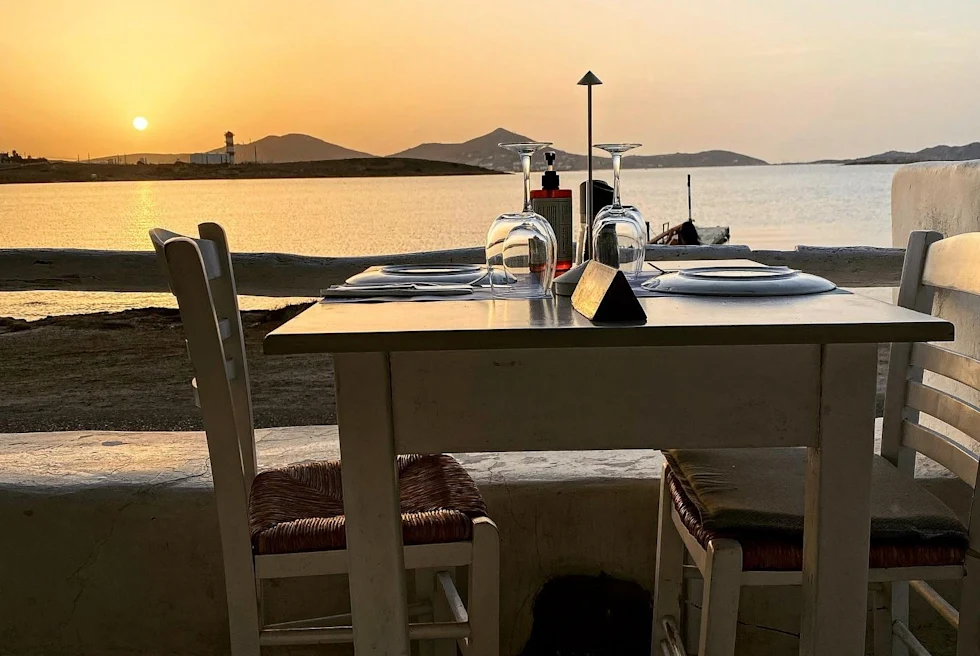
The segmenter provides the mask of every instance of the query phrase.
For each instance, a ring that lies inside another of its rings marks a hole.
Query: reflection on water
[[[147,233],[151,228],[158,227],[156,223],[157,215],[155,199],[155,192],[160,187],[151,181],[139,181],[133,190],[132,207],[130,214],[130,226],[127,226],[127,233]]]
[[[0,185],[0,248],[36,247],[150,250],[147,229],[157,226],[194,234],[198,222],[215,221],[225,225],[234,250],[325,255],[363,255],[482,245],[491,220],[501,212],[511,210],[521,188],[516,175],[463,177],[113,182]],[[890,245],[890,186],[895,167],[775,166],[768,167],[632,170],[624,177],[623,198],[641,208],[654,233],[665,223],[675,224],[687,217],[686,174],[693,174],[695,223],[730,226],[733,242],[760,248],[791,248],[796,245]],[[33,293],[0,295],[0,316],[39,316],[174,303],[164,294]],[[575,189],[585,177],[585,172],[562,172],[562,187]],[[259,306],[280,306],[284,299],[258,299]]]

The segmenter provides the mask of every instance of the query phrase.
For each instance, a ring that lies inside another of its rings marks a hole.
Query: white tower
[[[235,164],[235,151],[233,139],[234,136],[232,132],[228,130],[225,134],[226,153],[228,160],[228,164]]]

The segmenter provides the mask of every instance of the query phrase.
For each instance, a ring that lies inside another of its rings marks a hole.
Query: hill
[[[236,144],[236,161],[241,162],[280,163],[287,162],[321,161],[376,157],[371,154],[346,148],[309,135],[293,133],[280,136],[270,135],[248,144]],[[208,152],[224,152],[223,145]]]
[[[642,155],[632,156],[627,155],[623,160],[623,168],[671,168],[694,167],[741,166],[751,166],[768,165],[767,161],[734,152],[722,150],[712,150],[695,153],[681,153],[647,156]]]
[[[489,133],[461,143],[427,143],[387,156],[391,157],[412,158],[461,163],[501,171],[513,171],[521,169],[519,156],[498,146],[499,143],[514,142],[534,142],[532,138],[502,128],[498,128]],[[586,167],[586,158],[582,155],[574,155],[558,149],[551,149],[557,153],[556,169],[563,170],[581,169]],[[546,164],[542,150],[532,156],[532,169],[543,170]],[[593,162],[598,165],[597,156]]]
[[[453,163],[425,161],[414,159],[370,157],[312,162],[298,162],[271,164],[214,165],[210,166],[181,163],[134,165],[63,162],[49,162],[0,165],[0,184],[64,182],[155,180],[236,179],[347,177],[388,177],[411,176],[472,175],[493,174],[486,169]]]
[[[247,144],[236,144],[236,162],[246,162],[275,163],[336,160],[376,157],[371,154],[346,148],[309,135],[308,134],[271,135]],[[191,153],[187,152],[173,153],[148,153],[142,152],[93,158],[90,163],[104,164],[109,163],[121,163],[134,164],[142,158],[149,164],[172,164],[178,161],[189,162]],[[205,151],[196,151],[216,153],[225,151],[224,145]]]
[[[844,164],[852,165],[867,164],[901,164],[928,161],[959,161],[980,159],[980,141],[961,146],[954,146],[940,145],[923,149],[916,152],[890,151],[866,157],[843,161]]]
[[[519,156],[499,147],[498,143],[535,141],[531,138],[500,127],[489,133],[462,143],[427,143],[393,154],[388,157],[415,158],[459,163],[502,171],[519,171]],[[765,165],[765,161],[729,151],[713,150],[693,154],[679,153],[663,155],[629,155],[623,158],[623,168],[660,168],[683,167]],[[549,149],[557,152],[556,169],[561,170],[585,170],[588,162],[585,155],[570,153],[557,149]],[[532,169],[543,170],[546,166],[543,150],[532,156]],[[611,168],[611,161],[609,157],[593,155],[593,168]]]

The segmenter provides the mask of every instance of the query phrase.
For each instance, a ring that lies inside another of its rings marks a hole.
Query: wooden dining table
[[[403,453],[755,447],[807,446],[801,654],[843,656],[864,654],[877,358],[878,343],[952,340],[951,323],[842,290],[806,296],[741,298],[666,295],[639,299],[647,315],[646,322],[596,325],[574,310],[568,298],[540,299],[317,303],[269,334],[263,343],[267,354],[333,353],[334,359],[355,649],[358,655],[409,655],[406,585],[395,456]]]

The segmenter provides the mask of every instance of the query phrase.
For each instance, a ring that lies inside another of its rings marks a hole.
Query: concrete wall
[[[179,655],[227,654],[227,626],[222,566],[205,441],[202,433],[112,433],[0,434],[0,649],[0,654]],[[565,574],[609,574],[638,582],[653,592],[660,455],[653,451],[601,452],[513,454],[467,454],[458,456],[479,484],[501,533],[501,626],[503,655],[517,654],[528,637],[535,594],[549,578]],[[797,651],[799,588],[744,590],[739,639],[739,654],[793,654]],[[342,576],[269,583],[266,595],[271,621],[347,611],[346,581]],[[338,457],[335,426],[258,430],[259,465],[267,467],[306,460]],[[923,469],[934,490],[964,511],[965,486]],[[932,630],[933,644],[949,643],[950,634],[929,610],[917,609],[912,621]],[[348,649],[273,649],[282,654],[349,653]],[[692,628],[697,629],[698,581],[691,588]]]

